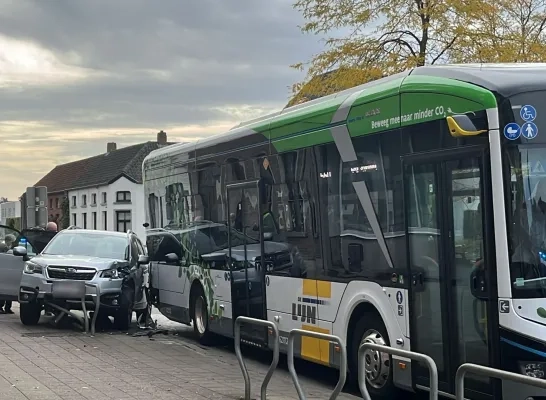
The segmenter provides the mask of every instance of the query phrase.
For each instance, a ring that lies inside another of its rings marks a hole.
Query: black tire
[[[382,400],[402,398],[402,391],[393,385],[393,377],[392,358],[386,354],[378,354],[374,352],[366,355],[370,369],[376,373],[370,376],[371,382],[367,377],[367,388],[372,399],[375,400]],[[350,346],[349,363],[349,368],[351,372],[351,377],[354,381],[358,381],[358,350],[360,345],[366,337],[370,341],[379,344],[390,345],[388,334],[385,326],[381,318],[375,313],[366,313],[360,318],[355,327]],[[388,366],[388,374],[384,373]],[[380,372],[383,368],[383,373]]]
[[[20,304],[20,319],[23,325],[30,326],[34,326],[38,324],[41,316],[42,309],[41,305],[35,302],[30,303],[26,303]]]
[[[117,330],[126,331],[128,330],[132,321],[133,307],[134,303],[135,291],[133,287],[127,285],[122,288],[122,293],[120,297],[120,307],[116,311],[114,318],[114,325]]]
[[[198,287],[194,292],[191,299],[193,324],[194,333],[199,342],[204,345],[211,345],[213,342],[213,335],[209,329],[209,321],[208,306],[205,295],[201,287]]]

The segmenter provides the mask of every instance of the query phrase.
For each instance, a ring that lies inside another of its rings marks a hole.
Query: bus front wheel
[[[193,307],[192,313],[194,333],[201,344],[208,345],[212,344],[212,333],[209,329],[209,323],[208,306],[203,289],[199,286],[193,291],[191,303]]]
[[[382,400],[398,398],[400,391],[393,383],[392,363],[391,358],[388,354],[369,350],[364,353],[364,361],[367,390],[373,400]],[[386,328],[381,318],[376,313],[365,313],[356,324],[356,328],[352,337],[349,365],[350,370],[355,372],[353,379],[357,380],[360,373],[358,370],[358,350],[361,344],[366,342],[381,345],[389,346],[389,340]]]

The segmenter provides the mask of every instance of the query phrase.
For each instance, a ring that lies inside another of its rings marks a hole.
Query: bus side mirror
[[[456,137],[461,137],[476,136],[481,134],[487,132],[487,130],[478,130],[468,115],[462,114],[456,114],[458,115],[447,116],[446,119],[451,136]]]

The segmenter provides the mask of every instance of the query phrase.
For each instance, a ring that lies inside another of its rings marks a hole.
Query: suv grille
[[[49,278],[54,279],[79,280],[88,281],[93,279],[96,273],[96,270],[92,268],[76,267],[65,267],[49,266],[47,270]]]

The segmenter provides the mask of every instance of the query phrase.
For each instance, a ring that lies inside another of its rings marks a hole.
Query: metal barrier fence
[[[275,323],[269,321],[240,316],[236,319],[235,324],[234,333],[235,351],[243,376],[245,383],[245,395],[244,400],[251,400],[251,383],[247,368],[242,356],[241,349],[241,324],[245,323],[267,327],[272,329],[273,333],[273,359],[267,373],[261,386],[261,392],[260,396],[261,400],[266,400],[267,387],[276,368],[279,360],[279,332]]]
[[[467,372],[468,372],[487,377],[505,380],[510,380],[514,382],[536,387],[546,389],[546,380],[540,379],[492,368],[469,363],[465,363],[459,367],[456,373],[455,386],[456,400],[464,400],[464,379]]]
[[[425,363],[429,369],[430,383],[430,389],[429,400],[438,400],[438,376],[437,367],[432,358],[426,355],[405,350],[388,347],[371,343],[362,343],[358,351],[358,366],[359,374],[358,379],[360,391],[363,396],[364,400],[372,400],[368,392],[366,385],[365,356],[364,353],[368,350],[376,351],[398,356]]]
[[[336,399],[343,388],[346,381],[347,369],[347,353],[345,345],[341,338],[333,335],[310,331],[299,329],[294,329],[289,333],[288,340],[288,353],[287,358],[289,371],[298,394],[300,400],[305,400],[306,398],[302,387],[298,380],[294,365],[294,342],[296,335],[301,336],[305,336],[329,341],[338,343],[340,348],[340,376],[338,382],[329,398],[331,400]]]

